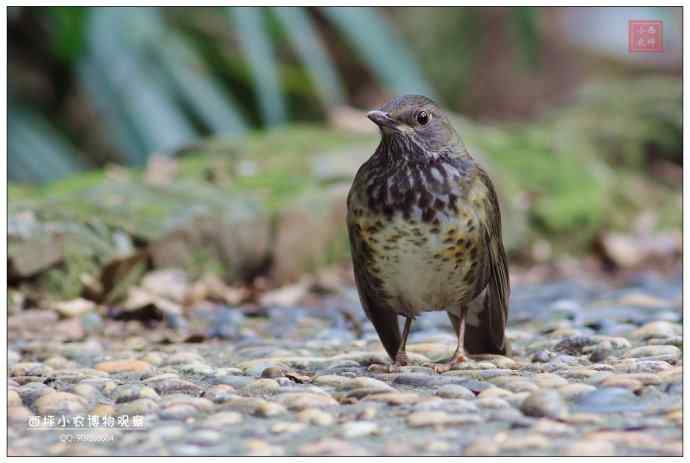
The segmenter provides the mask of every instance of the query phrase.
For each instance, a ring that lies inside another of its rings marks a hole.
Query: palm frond
[[[285,122],[287,116],[284,100],[280,85],[277,62],[273,52],[273,47],[265,27],[262,9],[250,7],[233,7],[229,9],[229,14],[238,32],[237,36],[245,58],[249,64],[255,84],[255,93],[263,120],[267,126],[273,126]]]

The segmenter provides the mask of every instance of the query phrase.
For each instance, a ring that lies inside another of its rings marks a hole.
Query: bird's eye
[[[428,112],[424,111],[419,111],[421,112],[417,113],[416,118],[417,122],[421,125],[425,125],[430,121],[431,117],[431,116]]]

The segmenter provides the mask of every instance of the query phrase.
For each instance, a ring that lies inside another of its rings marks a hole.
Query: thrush
[[[413,320],[425,311],[446,311],[458,340],[455,352],[447,362],[435,365],[437,371],[446,370],[465,359],[467,354],[507,354],[505,331],[508,313],[509,282],[507,261],[502,241],[500,208],[492,181],[470,154],[449,120],[428,97],[407,94],[391,100],[379,109],[368,113],[368,118],[380,127],[381,139],[376,151],[358,170],[347,198],[347,221],[355,278],[361,303],[394,365],[407,365],[406,343]],[[405,320],[402,336],[398,320],[400,315]]]

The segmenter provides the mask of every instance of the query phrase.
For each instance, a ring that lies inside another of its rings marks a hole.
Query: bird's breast
[[[429,190],[426,183],[420,181],[414,189],[414,200],[410,206],[405,202],[402,207],[393,207],[393,211],[380,207],[372,207],[371,197],[355,199],[351,205],[351,219],[354,223],[359,237],[371,251],[368,263],[368,271],[380,279],[383,293],[387,300],[387,305],[400,314],[412,316],[427,310],[445,310],[467,302],[473,293],[478,272],[480,247],[480,224],[481,214],[471,196],[463,193],[458,182],[454,184],[449,183],[443,188]],[[392,193],[389,188],[385,193],[389,198]],[[443,180],[439,172],[438,179]],[[395,205],[395,200],[388,203]]]

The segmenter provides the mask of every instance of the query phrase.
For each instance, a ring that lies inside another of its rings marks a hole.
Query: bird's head
[[[409,146],[418,146],[431,155],[452,149],[460,148],[464,151],[460,138],[448,119],[431,99],[418,95],[404,95],[390,100],[379,109],[371,111],[367,114],[368,118],[379,126],[382,136],[383,142],[399,141]]]

